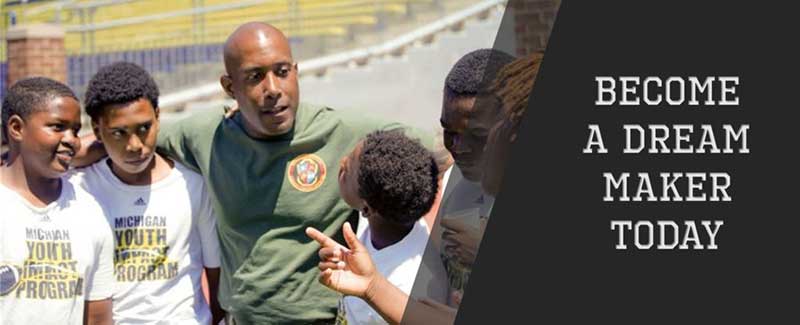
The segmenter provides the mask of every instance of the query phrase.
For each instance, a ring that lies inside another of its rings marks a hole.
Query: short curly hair
[[[504,52],[494,49],[480,49],[471,52],[465,55],[455,63],[448,74],[445,80],[445,94],[446,98],[450,98],[468,96],[475,96],[483,89],[487,88],[490,83],[501,68],[514,60],[514,57]]]
[[[27,119],[30,114],[44,110],[47,102],[53,99],[65,97],[72,98],[79,102],[79,100],[73,91],[67,86],[60,82],[44,77],[32,77],[19,80],[11,86],[2,101],[2,130],[3,142],[6,142],[8,138],[6,129],[10,117],[15,115],[19,116],[23,119]]]
[[[408,225],[415,222],[431,209],[438,191],[438,168],[433,156],[419,141],[410,139],[400,131],[379,131],[369,133],[363,142],[359,160],[358,180],[360,197],[384,219],[397,224]]]
[[[159,90],[154,80],[145,69],[133,63],[127,62],[117,62],[103,67],[93,76],[88,85],[85,96],[85,108],[88,115],[95,121],[102,113],[104,108],[110,105],[131,103],[144,97],[150,102],[154,109],[158,107]]]

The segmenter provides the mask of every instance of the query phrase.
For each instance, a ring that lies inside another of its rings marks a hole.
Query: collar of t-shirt
[[[113,173],[110,166],[111,160],[107,157],[102,160],[94,165],[93,165],[97,170],[98,174],[114,187],[120,190],[127,191],[132,191],[136,192],[141,191],[150,191],[165,187],[169,185],[180,178],[181,170],[182,167],[176,161],[173,168],[171,168],[170,173],[164,178],[149,185],[130,185],[123,182]]]
[[[13,189],[7,187],[3,184],[0,184],[0,191],[3,196],[10,197],[18,201],[34,213],[37,214],[46,214],[52,212],[59,207],[64,206],[69,197],[73,196],[72,188],[70,183],[66,179],[62,178],[61,181],[61,192],[56,200],[43,207],[38,207],[34,205]]]
[[[364,230],[365,232],[363,236],[363,243],[374,258],[378,255],[383,255],[392,256],[396,254],[406,254],[409,252],[404,252],[407,246],[420,243],[411,243],[410,241],[418,240],[420,238],[418,234],[423,233],[427,237],[427,226],[423,218],[419,218],[421,219],[415,223],[411,231],[406,236],[396,243],[382,248],[383,249],[376,249],[373,245],[371,239],[371,232],[368,226]]]
[[[234,124],[236,129],[242,134],[251,140],[259,142],[274,142],[289,141],[293,139],[295,135],[296,129],[298,125],[297,120],[297,116],[300,112],[300,106],[295,113],[294,123],[291,129],[286,133],[272,137],[263,139],[250,137],[245,129],[244,123],[245,123],[242,119],[242,114],[240,113],[235,114],[230,120]]]

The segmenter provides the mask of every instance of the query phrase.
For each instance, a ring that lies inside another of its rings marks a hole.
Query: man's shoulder
[[[223,108],[221,106],[219,109],[209,108],[196,110],[190,115],[178,121],[181,121],[188,124],[217,124],[222,121],[225,117]]]
[[[302,103],[300,107],[303,111],[298,115],[302,122],[303,133],[310,133],[317,134],[322,130],[337,130],[339,135],[343,135],[348,138],[361,139],[371,132],[378,130],[394,130],[401,131],[408,136],[414,139],[420,140],[422,144],[430,150],[434,148],[434,138],[430,131],[419,129],[399,122],[386,120],[381,118],[379,112],[370,113],[366,113],[362,110],[352,109],[345,109],[341,110],[322,105],[308,104]]]
[[[224,113],[221,107],[219,110],[209,109],[205,109],[194,111],[189,115],[181,118],[180,116],[168,119],[162,119],[162,131],[166,130],[170,131],[179,130],[185,134],[189,134],[196,136],[211,129],[212,130],[224,120]]]
[[[162,120],[158,136],[157,144],[159,152],[177,160],[179,160],[198,171],[211,151],[211,147],[220,127],[225,123],[233,123],[231,119],[225,119],[221,107],[219,110],[209,109],[203,109],[191,112],[190,116],[182,118],[178,117]]]
[[[362,129],[366,128],[371,129],[375,129],[384,128],[390,126],[395,123],[388,122],[375,117],[375,114],[366,114],[362,111],[353,109],[341,109],[333,108],[329,106],[303,102],[300,105],[301,112],[297,115],[304,119],[308,124],[327,123],[332,123],[351,128]]]

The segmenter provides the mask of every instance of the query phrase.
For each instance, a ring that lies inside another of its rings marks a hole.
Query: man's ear
[[[220,78],[220,83],[223,89],[228,96],[235,99],[232,87],[232,80],[230,76],[228,75],[222,75]]]
[[[298,67],[298,63],[295,61],[293,65],[293,69],[294,69],[296,73],[299,73]]]
[[[7,130],[6,130],[9,140],[13,140],[17,142],[21,142],[23,138],[25,122],[19,115],[13,115],[8,119]]]
[[[160,109],[159,107],[155,107],[154,110],[156,120],[158,120],[160,115]]]

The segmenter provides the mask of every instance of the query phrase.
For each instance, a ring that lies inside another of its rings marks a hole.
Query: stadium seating
[[[71,54],[83,54],[142,49],[157,47],[170,47],[201,43],[220,43],[233,28],[245,21],[267,21],[286,31],[290,37],[320,36],[346,36],[352,26],[375,26],[387,15],[404,15],[409,5],[415,3],[429,3],[435,0],[307,0],[239,1],[203,0],[205,13],[194,15],[192,11],[194,0],[141,0],[137,1],[123,0],[80,0],[76,1],[43,1],[6,6],[5,11],[15,11],[18,24],[58,22],[67,28],[67,51]],[[94,26],[93,30],[85,30],[87,26]]]
[[[379,30],[391,19],[403,19],[412,13],[411,7],[437,6],[440,2],[470,2],[466,0],[82,0],[38,1],[0,0],[3,4],[2,29],[9,25],[12,12],[17,24],[56,23],[66,27],[65,45],[68,56],[68,83],[80,93],[91,75],[102,65],[121,60],[136,62],[157,75],[170,73],[199,64],[220,62],[221,44],[235,27],[246,21],[263,21],[271,23],[284,31],[293,43],[330,38],[351,39],[358,33],[371,30]],[[0,50],[0,63],[6,61],[5,45]]]

